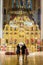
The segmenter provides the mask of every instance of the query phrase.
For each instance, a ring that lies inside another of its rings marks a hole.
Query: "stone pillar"
[[[4,0],[0,0],[0,38],[2,38],[2,33],[3,21],[3,17],[2,14],[3,16],[2,8],[3,10],[2,4],[3,6],[3,2],[2,1]]]
[[[43,0],[41,0],[41,39],[43,39]]]

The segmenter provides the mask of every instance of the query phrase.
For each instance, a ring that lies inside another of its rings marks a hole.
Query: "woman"
[[[20,52],[20,47],[18,43],[17,48],[17,52],[16,50],[18,60],[19,60]]]
[[[25,51],[26,47],[25,44],[24,44],[21,49],[22,50],[23,62],[24,60]]]

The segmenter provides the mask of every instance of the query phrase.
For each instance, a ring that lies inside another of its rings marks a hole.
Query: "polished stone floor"
[[[19,60],[18,60],[16,55],[10,55],[0,54],[0,65],[43,65],[43,52],[40,56],[39,52],[38,54],[33,54],[35,53],[28,55],[27,60],[25,56],[24,60],[24,62],[21,55],[19,58]]]

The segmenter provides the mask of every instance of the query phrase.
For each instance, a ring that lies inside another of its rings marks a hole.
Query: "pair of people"
[[[27,48],[25,44],[24,43],[20,49],[19,43],[17,46],[17,51],[16,51],[18,59],[19,59],[20,51],[21,49],[22,52],[22,56],[24,61],[24,57],[25,53],[27,58]]]

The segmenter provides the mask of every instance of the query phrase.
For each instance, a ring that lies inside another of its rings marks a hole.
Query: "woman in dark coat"
[[[22,50],[23,60],[24,60],[25,51],[26,47],[25,44],[24,44],[21,49]]]
[[[20,47],[18,43],[17,48],[17,52],[16,50],[17,56],[18,60],[19,59],[20,51]]]

